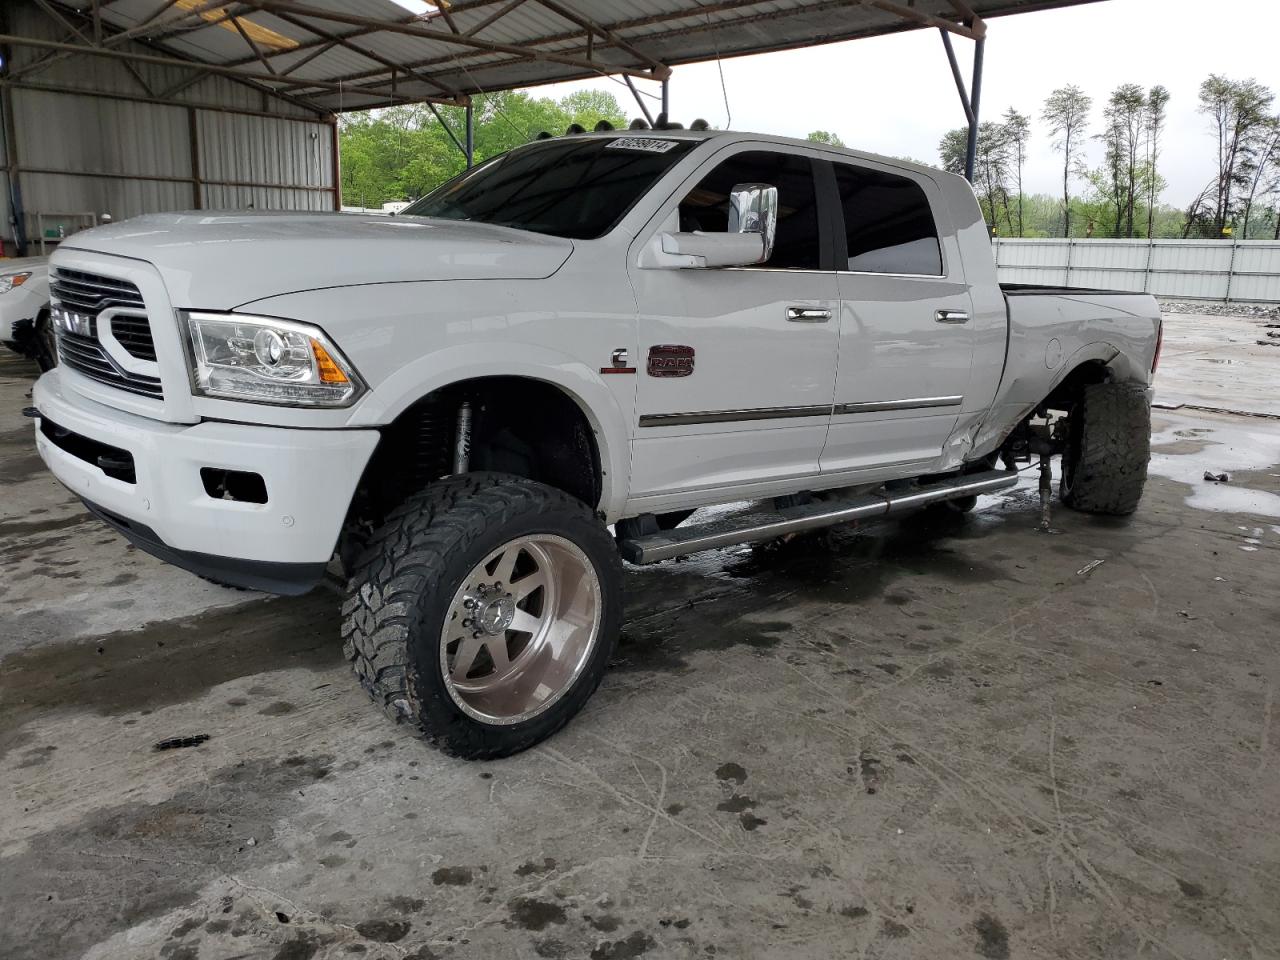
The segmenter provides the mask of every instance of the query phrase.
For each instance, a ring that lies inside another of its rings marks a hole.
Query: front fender
[[[449,346],[418,358],[397,369],[365,398],[348,422],[350,427],[375,426],[389,423],[424,396],[461,381],[497,376],[522,377],[551,384],[566,393],[582,410],[594,432],[601,459],[602,473],[601,508],[610,519],[617,516],[626,500],[629,469],[629,423],[615,395],[600,375],[576,358],[540,345],[488,342]]]

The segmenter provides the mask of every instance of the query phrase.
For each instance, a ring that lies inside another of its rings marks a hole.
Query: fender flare
[[[454,384],[487,377],[515,377],[547,383],[565,393],[582,411],[594,433],[600,458],[602,491],[599,507],[610,520],[618,517],[626,501],[629,484],[630,452],[630,428],[616,397],[600,375],[576,358],[538,345],[490,342],[456,345],[410,361],[385,380],[361,402],[347,425],[353,428],[386,425],[423,397]]]

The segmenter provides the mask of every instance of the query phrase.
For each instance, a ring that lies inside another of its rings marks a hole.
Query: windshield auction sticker
[[[676,146],[676,141],[671,139],[632,137],[619,137],[610,141],[605,149],[617,149],[641,151],[661,154],[667,152]]]

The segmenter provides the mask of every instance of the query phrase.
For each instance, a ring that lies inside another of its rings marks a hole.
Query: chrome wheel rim
[[[494,550],[467,575],[454,594],[445,616],[440,643],[440,667],[446,687],[455,704],[466,714],[487,724],[508,725],[531,719],[549,708],[572,688],[595,647],[600,628],[602,597],[600,580],[585,553],[569,540],[554,535],[540,534],[517,538]]]

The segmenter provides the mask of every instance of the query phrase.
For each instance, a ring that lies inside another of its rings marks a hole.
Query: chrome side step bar
[[[990,470],[903,491],[869,494],[790,507],[780,510],[755,513],[690,527],[682,527],[621,541],[619,546],[623,558],[633,564],[643,565],[683,555],[727,546],[773,539],[787,534],[816,529],[858,519],[881,517],[918,508],[931,503],[997,491],[1017,485],[1017,471]]]

